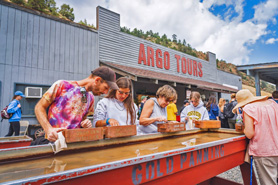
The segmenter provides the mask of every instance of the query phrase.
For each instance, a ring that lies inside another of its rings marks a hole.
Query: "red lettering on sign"
[[[194,59],[193,62],[193,74],[194,76],[198,76],[197,65],[197,63]]]
[[[154,52],[153,48],[152,48],[148,46],[147,49],[147,58],[148,66],[150,66],[150,61],[153,61],[151,63],[153,68],[155,66],[154,61]]]
[[[182,68],[182,71],[185,75],[187,71],[186,68],[187,70],[186,63],[186,58],[182,57],[181,62],[182,66],[181,64]]]
[[[138,63],[139,64],[143,63],[142,62],[143,60],[145,66],[146,64],[146,58],[145,53],[144,44],[140,44],[139,52]]]
[[[170,66],[170,57],[169,52],[165,51],[167,52],[164,52],[164,68],[167,70],[169,70]]]
[[[188,71],[188,74],[191,75],[192,75],[192,59],[187,59],[187,63],[188,69],[187,67]]]
[[[200,61],[198,64],[199,72],[199,76],[202,77],[203,76],[202,67],[202,63]]]
[[[177,63],[177,72],[179,73],[180,72],[179,65],[180,56],[179,55],[175,55],[175,56]]]
[[[156,52],[156,66],[159,68],[163,68],[163,62],[161,56],[162,58],[162,53],[160,49],[157,49]]]
[[[139,49],[138,64],[142,64],[149,66],[155,67],[156,66],[157,68],[169,70],[171,66],[170,65],[170,55],[168,51],[163,52],[160,48],[155,50],[151,47],[150,46],[146,46],[147,50],[147,53],[145,53],[145,48],[144,44],[141,43]],[[180,55],[175,54],[175,56],[177,64],[177,73],[180,73],[180,71],[184,74],[193,75],[197,77],[202,77],[203,75],[202,67],[202,63],[192,59],[180,56]],[[181,67],[180,65],[181,62]]]

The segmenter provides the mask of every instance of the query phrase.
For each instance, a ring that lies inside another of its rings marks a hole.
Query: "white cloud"
[[[243,63],[247,63],[249,60],[248,53],[249,55],[251,51],[247,48],[247,46],[255,43],[260,37],[260,36],[264,34],[265,25],[255,25],[249,21],[248,22],[237,24],[230,23],[225,25],[215,33],[213,33],[206,39],[204,43],[200,43],[199,49],[206,51],[208,50],[216,53],[217,57],[218,58],[226,60],[227,62],[231,62],[238,65]]]
[[[278,38],[274,39],[276,38],[271,38],[269,39],[264,43],[269,44],[275,44],[273,43],[278,42]]]
[[[176,34],[179,39],[184,39],[198,50],[205,51],[203,52],[210,51],[216,53],[217,58],[223,59],[234,64],[239,64],[248,62],[249,60],[248,54],[251,52],[247,46],[256,42],[261,36],[265,34],[266,24],[256,24],[249,21],[241,23],[240,21],[243,14],[243,8],[242,1],[235,1],[237,0],[227,2],[223,0],[221,1],[214,1],[212,0],[201,3],[195,0],[187,1],[178,0],[173,3],[169,3],[169,1],[163,0],[141,1],[135,1],[131,3],[127,0],[121,0],[120,2],[121,6],[118,6],[119,1],[115,2],[115,1],[110,2],[110,6],[112,10],[121,14],[121,24],[133,29],[135,27],[146,31],[151,29],[155,32],[159,32],[161,36],[165,32],[171,39],[172,34]],[[224,3],[227,7],[233,5],[238,15],[231,20],[224,17],[224,20],[219,17],[212,14],[208,9],[216,5],[223,5]]]
[[[276,0],[269,0],[263,3],[259,3],[261,4],[254,6],[255,12],[254,16],[254,20],[259,22],[260,23],[265,23],[269,21],[273,21],[276,22],[276,21],[273,17],[278,14],[278,1]]]
[[[249,55],[251,51],[248,47],[257,42],[260,37],[268,33],[266,29],[269,21],[275,23],[276,19],[274,17],[277,13],[278,0],[269,0],[254,7],[255,9],[255,14],[253,19],[242,22],[244,2],[243,0],[233,0],[229,1],[223,0],[207,0],[202,3],[195,0],[177,0],[173,1],[163,0],[135,0],[137,1],[123,0],[112,1],[104,0],[84,0],[80,1],[70,0],[55,0],[69,4],[75,8],[76,21],[87,19],[88,23],[95,23],[96,16],[96,8],[98,5],[120,14],[121,26],[125,26],[132,29],[137,28],[146,31],[151,30],[159,33],[161,37],[165,33],[170,39],[174,33],[178,39],[184,39],[193,47],[204,52],[209,51],[215,53],[217,58],[222,59],[235,64],[247,63],[249,60]],[[225,14],[220,16],[212,14],[209,10],[220,5],[224,5],[230,8],[230,11],[236,12],[237,16],[231,17],[231,14]]]

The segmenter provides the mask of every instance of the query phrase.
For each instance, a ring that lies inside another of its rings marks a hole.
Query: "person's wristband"
[[[106,126],[110,126],[109,120],[111,119],[109,118],[107,119],[106,120]]]

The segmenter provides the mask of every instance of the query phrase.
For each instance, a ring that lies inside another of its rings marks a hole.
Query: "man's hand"
[[[110,126],[119,126],[119,122],[117,120],[110,118],[109,121]]]
[[[47,139],[51,142],[55,142],[58,138],[58,132],[60,132],[65,129],[59,128],[51,128],[50,131],[49,129],[47,133],[46,131],[47,137]]]
[[[81,122],[81,127],[86,128],[91,128],[92,126],[92,124],[90,120],[88,119],[86,119]]]

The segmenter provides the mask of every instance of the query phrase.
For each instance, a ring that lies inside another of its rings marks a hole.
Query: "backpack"
[[[13,113],[9,113],[7,112],[8,106],[8,105],[2,110],[1,109],[1,114],[2,120],[1,121],[2,123],[3,119],[10,119],[13,115]]]
[[[226,118],[233,118],[235,114],[232,112],[232,111],[234,107],[234,106],[233,102],[229,102],[231,103],[226,104],[224,107],[223,113]]]

